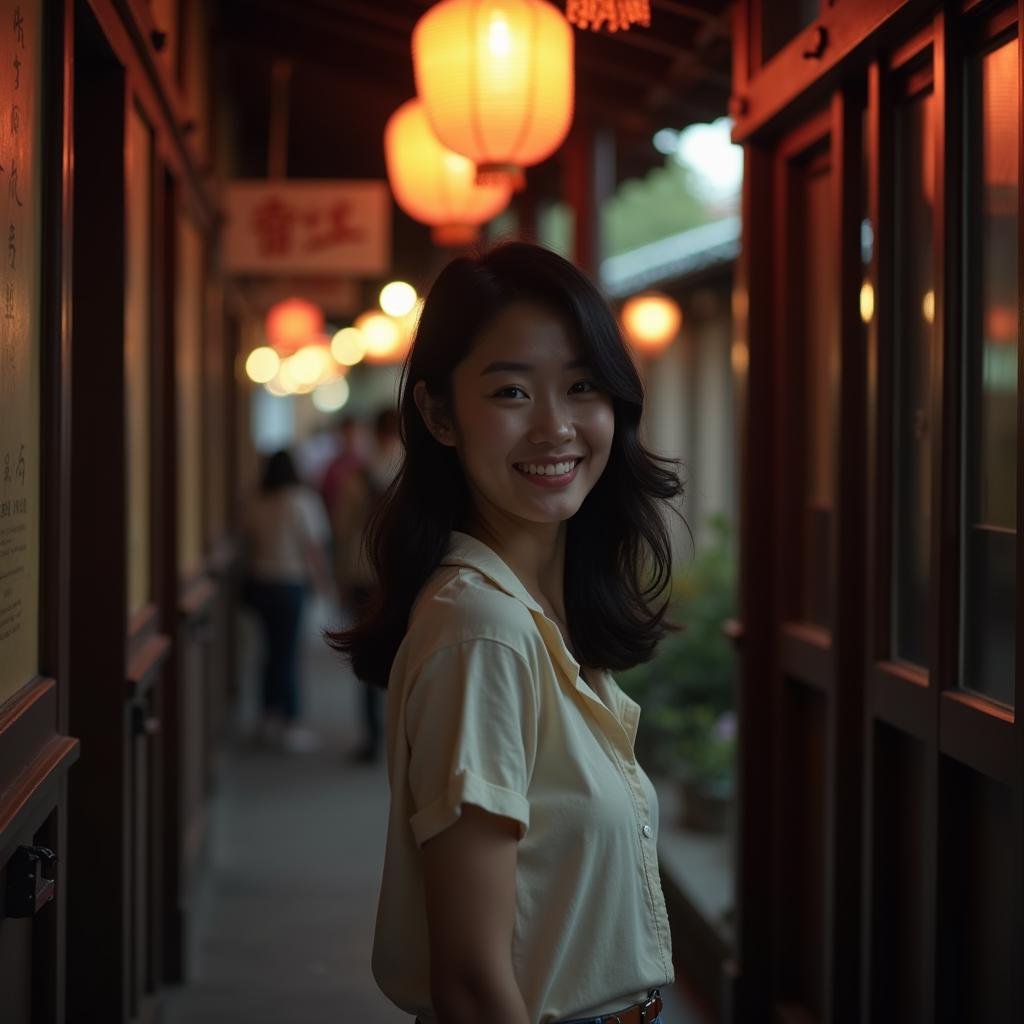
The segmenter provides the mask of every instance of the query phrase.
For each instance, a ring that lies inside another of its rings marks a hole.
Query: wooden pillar
[[[615,145],[613,132],[607,128],[594,126],[592,122],[581,117],[577,121],[564,148],[563,169],[564,194],[574,213],[574,234],[573,257],[578,266],[597,282],[602,254],[602,244],[600,210],[604,202],[613,192],[615,185]]]
[[[517,221],[516,235],[521,240],[535,243],[538,239],[538,196],[535,181],[532,182],[528,173],[526,187],[515,194],[513,200]]]

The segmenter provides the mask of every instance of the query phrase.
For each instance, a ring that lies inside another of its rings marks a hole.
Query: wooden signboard
[[[225,189],[224,265],[229,273],[252,275],[321,274],[376,277],[387,273],[391,262],[391,200],[386,182],[373,180],[322,180],[256,181],[232,181]]]
[[[40,42],[40,3],[0,1],[0,704],[37,674],[40,505],[40,376],[39,329],[40,233],[39,138],[37,112]]]

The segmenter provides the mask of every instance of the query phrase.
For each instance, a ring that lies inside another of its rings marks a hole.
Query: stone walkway
[[[367,1024],[410,1024],[411,1019],[380,994],[370,970],[370,954],[387,821],[388,791],[385,766],[350,766],[344,757],[359,741],[358,685],[315,634],[315,625],[326,618],[319,607],[310,617],[304,661],[305,719],[325,738],[322,752],[291,757],[259,748],[244,739],[255,713],[255,664],[259,641],[248,622],[242,632],[242,647],[247,653],[237,727],[218,755],[217,790],[211,809],[209,858],[192,917],[190,982],[163,995],[159,1024],[334,1024],[347,1019]],[[674,985],[665,995],[664,1024],[704,1024]]]

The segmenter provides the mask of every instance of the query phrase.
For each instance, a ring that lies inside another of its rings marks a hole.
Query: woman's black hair
[[[578,268],[551,251],[525,242],[505,242],[479,254],[459,256],[446,265],[429,291],[401,377],[399,412],[405,456],[401,470],[386,491],[368,525],[364,541],[377,583],[364,615],[349,628],[324,634],[329,644],[349,656],[354,673],[364,682],[385,688],[415,598],[448,549],[452,529],[462,529],[471,510],[469,492],[455,449],[437,441],[427,428],[413,398],[413,386],[422,379],[430,395],[451,410],[451,372],[468,353],[477,336],[503,308],[516,301],[532,301],[562,316],[587,356],[597,384],[613,399],[615,434],[605,470],[567,526],[564,597],[570,639],[581,665],[620,671],[650,659],[660,638],[678,627],[664,620],[669,599],[659,600],[671,584],[671,542],[662,512],[681,493],[677,461],[648,451],[637,436],[643,405],[643,386],[613,314],[598,290]]]
[[[279,450],[266,458],[264,465],[261,486],[262,493],[271,493],[288,486],[294,485],[300,482],[292,457],[287,450]]]

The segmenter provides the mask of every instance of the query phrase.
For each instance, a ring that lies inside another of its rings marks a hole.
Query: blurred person
[[[338,427],[340,450],[328,463],[320,482],[320,493],[329,518],[332,516],[336,503],[342,499],[346,485],[352,474],[364,464],[369,454],[370,442],[368,427],[361,418],[351,413],[346,413],[341,417]]]
[[[247,508],[244,521],[247,573],[242,597],[260,618],[266,642],[261,677],[262,717],[257,731],[260,738],[290,752],[301,753],[316,750],[320,744],[317,735],[299,723],[301,712],[301,687],[299,669],[299,644],[302,615],[310,582],[322,593],[331,594],[330,574],[324,550],[330,529],[317,494],[300,483],[294,462],[287,450],[279,450],[266,459],[260,488]]]
[[[330,422],[320,426],[298,441],[294,448],[293,457],[300,480],[319,489],[328,466],[340,452],[340,439],[336,428]]]
[[[357,619],[365,614],[374,581],[372,568],[365,555],[364,542],[366,528],[382,497],[399,471],[402,455],[402,448],[397,410],[389,407],[379,411],[375,421],[375,448],[369,459],[351,471],[345,484],[344,495],[334,502],[331,519],[336,587],[349,618]],[[356,763],[369,763],[377,760],[380,753],[382,692],[378,688],[363,686],[361,695],[364,733],[362,745],[351,756]]]
[[[650,660],[661,637],[678,627],[665,619],[673,560],[665,513],[682,492],[677,461],[652,453],[639,438],[644,388],[609,305],[575,266],[541,247],[515,241],[450,261],[430,289],[402,375],[400,409],[404,463],[369,525],[368,552],[376,579],[365,614],[352,626],[328,635],[366,685],[386,689],[386,751],[391,803],[371,965],[377,984],[395,1005],[420,1020],[501,1024],[580,1024],[601,1017],[624,1024],[659,1024],[662,987],[674,981],[671,936],[657,860],[659,801],[634,751],[640,709],[610,674]]]

